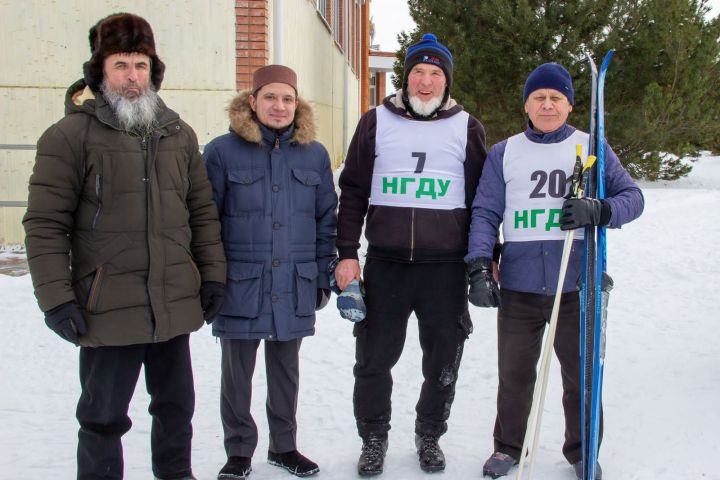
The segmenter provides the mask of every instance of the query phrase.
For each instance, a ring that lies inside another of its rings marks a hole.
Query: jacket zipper
[[[278,135],[275,140],[274,147],[274,149],[279,149],[280,147],[280,139]]]
[[[147,170],[148,166],[148,138],[144,135],[141,139],[141,148],[143,152],[144,165],[146,170],[146,176],[142,179],[145,184],[146,194],[146,229],[148,237],[148,241],[149,243],[150,229],[150,221],[148,212],[149,208],[150,196],[149,171]],[[154,324],[153,333],[153,342],[158,342],[157,325],[153,314],[152,319]],[[152,300],[150,300],[151,311],[152,309]],[[150,247],[148,243],[148,252],[150,251]]]
[[[99,219],[102,212],[103,205],[102,202],[102,174],[96,174],[95,179],[95,191],[98,204],[96,212],[93,219],[91,230],[94,232],[96,227],[97,222]]]
[[[411,236],[410,249],[411,247],[410,256],[410,261],[413,261],[414,257],[414,251],[415,229],[415,210],[416,209],[412,208],[411,213]]]

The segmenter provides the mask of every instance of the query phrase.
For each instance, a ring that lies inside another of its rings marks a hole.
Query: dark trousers
[[[146,388],[151,397],[149,412],[152,416],[151,439],[152,467],[154,475],[163,479],[175,479],[191,475],[191,448],[192,430],[191,421],[194,409],[195,398],[189,344],[189,335],[182,335],[165,342],[114,347],[80,348],[80,370],[81,394],[77,407],[76,415],[80,425],[77,456],[79,480],[110,479],[123,479],[123,456],[121,436],[131,429],[131,421],[127,414],[129,406],[142,366],[145,367]]]
[[[501,290],[502,306],[498,312],[498,355],[499,381],[497,401],[497,415],[494,433],[495,449],[519,459],[525,434],[536,378],[536,369],[541,352],[544,330],[551,316],[555,296]],[[582,454],[582,437],[580,421],[581,408],[580,321],[580,300],[578,291],[562,294],[554,347],[555,353],[560,364],[563,389],[562,400],[565,418],[565,440],[562,453],[571,464],[581,460]]]
[[[258,430],[250,411],[252,392],[252,379],[256,362],[256,355],[260,340],[248,340],[222,339],[221,409],[221,417],[224,433],[224,443],[227,456],[252,457],[258,441]],[[299,351],[301,344],[301,339],[286,341],[264,341],[267,384],[266,412],[269,428],[269,450],[276,453],[285,453],[296,449],[296,433],[297,429],[296,416],[299,387]]]
[[[422,349],[422,371],[424,379],[416,409],[416,434],[441,436],[447,429],[447,422],[454,397],[458,370],[462,355],[464,342],[472,329],[467,302],[467,282],[464,264],[450,262],[414,264],[390,262],[369,258],[364,268],[367,314],[366,319],[355,325],[356,346],[355,381],[353,399],[355,416],[360,436],[364,438],[371,434],[387,436],[391,417],[392,369],[399,359],[404,346],[409,315],[414,311],[418,319],[420,345]]]

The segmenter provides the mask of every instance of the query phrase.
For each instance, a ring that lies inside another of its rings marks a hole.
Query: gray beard
[[[160,105],[159,97],[152,85],[147,89],[141,93],[139,97],[132,99],[128,99],[119,91],[113,90],[104,79],[101,90],[105,98],[111,107],[117,118],[122,129],[128,132],[136,132],[142,135],[152,132],[156,124],[156,120]]]
[[[424,102],[414,95],[409,98],[410,105],[412,109],[416,114],[421,116],[426,117],[430,116],[440,105],[443,97],[441,96],[434,97],[426,102]]]

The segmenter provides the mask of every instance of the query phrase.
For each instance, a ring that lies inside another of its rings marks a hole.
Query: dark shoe
[[[501,452],[494,452],[485,463],[483,467],[483,476],[488,476],[494,479],[507,475],[510,469],[518,463],[516,459],[509,455]]]
[[[191,476],[182,477],[178,479],[174,479],[177,480],[197,480],[195,476],[189,475]],[[159,477],[155,477],[154,476],[155,480],[164,480]]]
[[[583,480],[583,470],[582,461],[572,464],[577,480]],[[602,471],[601,467],[599,463],[597,463],[596,468],[595,476],[595,480],[602,480]]]
[[[363,439],[362,451],[358,461],[358,474],[361,476],[372,476],[381,474],[383,471],[383,465],[388,446],[388,439],[375,435],[371,435]]]
[[[421,436],[416,434],[415,437],[415,444],[419,458],[420,468],[426,472],[437,472],[445,470],[445,458],[443,452],[438,443],[438,438],[430,435]]]
[[[243,480],[249,477],[252,468],[251,467],[251,458],[248,457],[232,456],[228,458],[227,463],[222,468],[217,476],[217,480]]]
[[[291,473],[299,477],[306,477],[316,474],[320,470],[318,465],[301,454],[296,450],[283,453],[275,453],[268,450],[268,463],[272,465],[284,468]]]

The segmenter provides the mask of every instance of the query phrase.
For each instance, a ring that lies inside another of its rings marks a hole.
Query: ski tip
[[[615,48],[611,48],[607,53],[605,56],[603,60],[601,69],[607,69],[608,66],[615,52]]]

